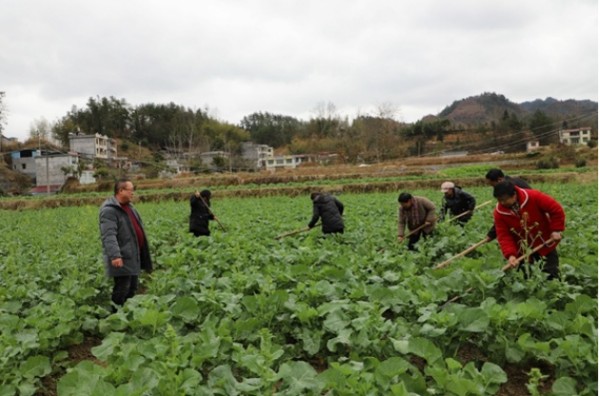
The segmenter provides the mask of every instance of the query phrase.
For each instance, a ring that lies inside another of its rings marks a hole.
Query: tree
[[[35,120],[31,123],[29,130],[29,135],[31,139],[44,140],[48,140],[51,134],[52,130],[50,123],[43,117]]]
[[[267,144],[274,147],[281,147],[289,144],[295,136],[301,132],[302,128],[302,123],[298,120],[289,116],[258,112],[244,117],[239,125],[250,133],[250,138],[253,142],[261,144]]]
[[[555,123],[552,118],[551,118],[542,111],[537,109],[532,116],[529,122],[529,127],[534,135],[539,141],[541,145],[547,145],[551,143],[555,143],[558,139],[558,133],[553,133],[555,130]]]

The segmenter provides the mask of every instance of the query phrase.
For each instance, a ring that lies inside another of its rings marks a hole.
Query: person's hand
[[[557,242],[561,240],[562,239],[562,235],[561,232],[552,232],[551,235],[550,234],[552,240]]]
[[[398,242],[403,242],[404,238],[405,240],[404,236],[398,236]]]
[[[123,266],[123,262],[122,258],[116,258],[112,260],[111,261],[111,265],[116,268],[119,268]]]
[[[518,266],[519,262],[519,260],[514,256],[510,256],[508,260],[508,265],[512,268],[514,268]]]

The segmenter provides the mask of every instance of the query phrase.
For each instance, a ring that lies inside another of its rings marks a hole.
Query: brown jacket
[[[435,224],[437,220],[435,205],[428,198],[417,196],[413,196],[413,207],[409,210],[404,210],[400,205],[399,210],[398,235],[399,237],[404,236],[405,225],[408,225],[409,231],[413,230],[427,222],[432,223],[422,230],[426,233],[430,233],[435,228]],[[416,217],[411,213],[414,209]]]

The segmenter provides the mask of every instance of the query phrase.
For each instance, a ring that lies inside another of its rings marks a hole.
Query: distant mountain
[[[500,120],[506,111],[509,115],[513,114],[519,118],[522,119],[538,110],[542,111],[551,118],[560,119],[569,116],[586,116],[598,111],[598,103],[588,100],[572,100],[560,101],[552,98],[548,98],[544,100],[538,99],[530,102],[526,102],[519,104],[512,102],[502,95],[494,93],[484,93],[482,94],[455,101],[440,112],[437,117],[447,119],[456,124],[461,124],[467,126],[473,126],[487,124]]]
[[[576,100],[572,99],[561,101],[550,97],[543,100],[539,99],[529,102],[524,102],[519,105],[528,112],[532,113],[538,110],[542,111],[551,117],[556,116],[582,115],[588,113],[592,113],[598,110],[598,103],[590,100]]]

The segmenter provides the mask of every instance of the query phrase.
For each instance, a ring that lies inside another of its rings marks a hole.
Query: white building
[[[284,168],[291,169],[295,168],[303,162],[304,155],[288,155],[284,156],[277,156],[270,158],[263,159],[260,163],[260,167],[263,167],[268,170],[280,169]]]
[[[258,144],[251,142],[243,142],[242,145],[242,158],[250,162],[252,167],[258,168],[265,167],[264,160],[274,157],[274,151],[273,147],[263,144]]]
[[[591,131],[591,127],[584,127],[580,128],[559,130],[559,140],[561,144],[571,145],[582,144],[587,144],[591,139],[592,135]]]
[[[117,158],[117,147],[116,140],[100,134],[86,135],[78,133],[69,133],[69,141],[70,151],[76,152],[87,158],[112,159]]]
[[[527,144],[526,148],[526,152],[532,152],[536,151],[540,149],[540,145],[539,141],[535,140],[536,141],[528,141]]]

